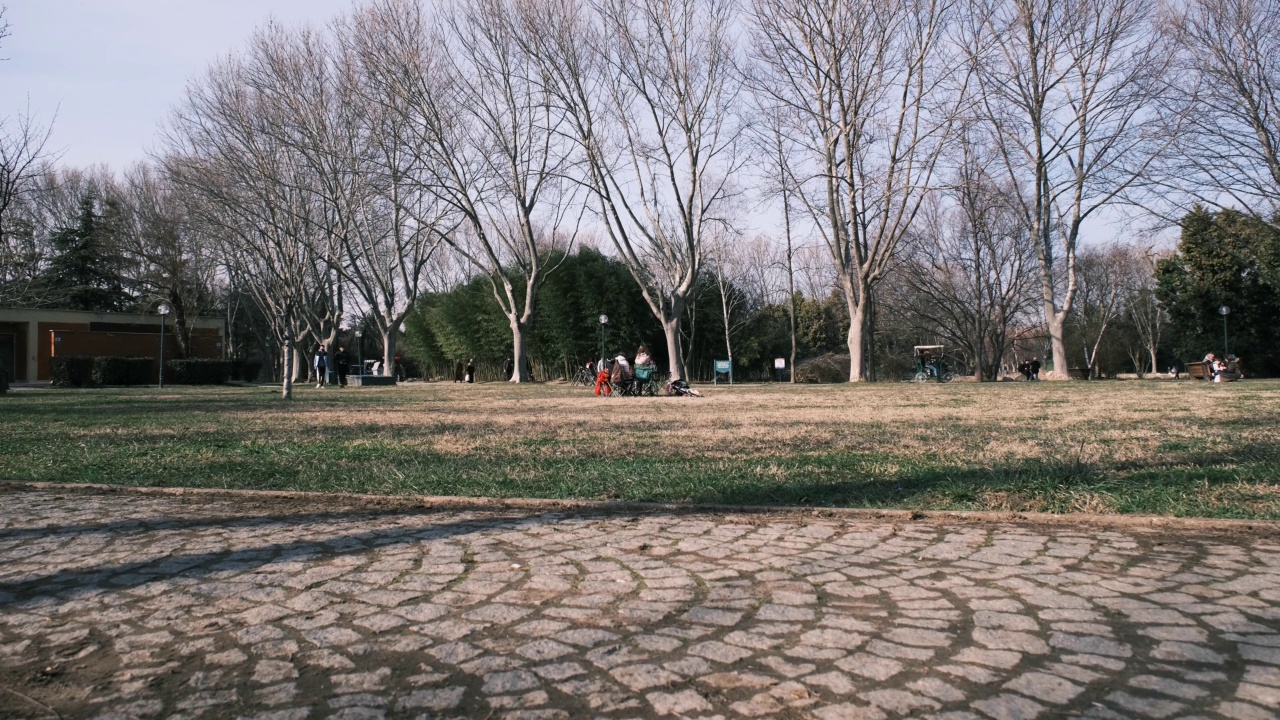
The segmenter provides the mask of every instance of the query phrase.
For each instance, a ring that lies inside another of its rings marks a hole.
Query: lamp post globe
[[[164,344],[166,332],[166,318],[170,311],[170,307],[167,303],[163,303],[156,309],[161,318],[160,339],[160,349],[158,367],[158,388],[163,389],[163,374],[165,361]]]
[[[354,334],[357,340],[359,364],[359,376],[362,377],[364,373],[363,358],[363,345],[362,340],[363,332],[360,328],[354,331]]]
[[[605,327],[609,321],[607,314],[599,314],[598,319],[600,330],[599,337],[600,335],[600,357],[603,361],[605,351],[604,348],[604,333]]]
[[[1223,305],[1218,308],[1218,313],[1222,316],[1224,331],[1224,355],[1230,357],[1227,325],[1227,317],[1231,311],[1230,306]]]

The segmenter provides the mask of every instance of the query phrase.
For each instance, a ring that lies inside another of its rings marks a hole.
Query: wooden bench
[[[1211,371],[1207,362],[1200,361],[1187,363],[1186,368],[1189,377],[1196,380],[1212,380],[1213,376]],[[1240,379],[1244,376],[1239,362],[1227,363],[1227,369],[1220,376],[1222,382],[1232,382]]]

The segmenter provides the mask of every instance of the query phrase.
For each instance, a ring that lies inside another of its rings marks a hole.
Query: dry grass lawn
[[[327,490],[363,492],[613,499],[754,504],[1161,514],[1280,519],[1280,381],[1250,381],[1218,386],[1188,382],[1129,381],[1088,383],[813,386],[762,385],[701,387],[705,398],[596,398],[587,390],[556,384],[515,387],[507,385],[406,384],[396,388],[300,390],[292,403],[281,402],[269,387],[18,392],[0,399],[0,479],[180,486]]]

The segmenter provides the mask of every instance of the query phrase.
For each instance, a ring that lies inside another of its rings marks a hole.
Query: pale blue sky
[[[118,171],[143,158],[155,144],[157,127],[182,95],[187,81],[202,72],[214,59],[243,46],[253,30],[272,16],[287,24],[323,24],[352,5],[351,0],[2,0],[11,32],[0,50],[0,103],[0,116],[9,115],[29,103],[35,114],[46,123],[57,112],[51,145],[62,152],[62,162],[70,167],[106,163]]]

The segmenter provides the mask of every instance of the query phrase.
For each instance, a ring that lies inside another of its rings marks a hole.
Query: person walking
[[[340,346],[334,357],[335,368],[337,375],[338,383],[340,388],[345,388],[347,385],[347,379],[350,361],[344,346]]]
[[[325,346],[322,343],[316,350],[313,360],[313,367],[316,373],[317,381],[316,389],[324,388],[327,378],[327,372],[328,360]]]

